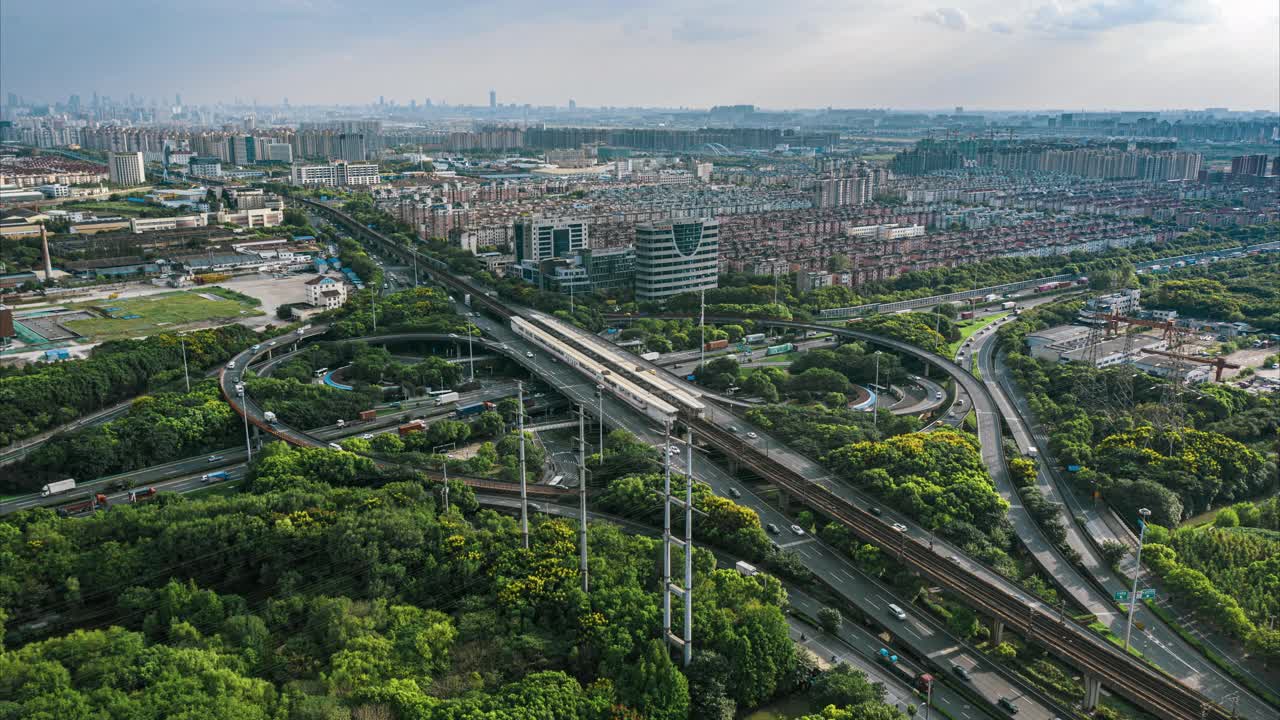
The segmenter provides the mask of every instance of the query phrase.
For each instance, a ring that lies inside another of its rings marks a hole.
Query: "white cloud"
[[[954,7],[943,7],[930,10],[917,16],[918,21],[935,24],[948,29],[960,31],[966,30],[969,25],[968,17],[964,11]]]
[[[1014,34],[1014,29],[1010,24],[1000,21],[993,21],[987,25],[989,31],[1000,34]]]
[[[1117,28],[1156,22],[1167,22],[1185,24],[1201,24],[1209,22],[1215,17],[1214,8],[1202,0],[1089,0],[1085,2],[1052,0],[1036,8],[1029,24],[1031,28],[1047,32],[1065,33],[1078,32],[1101,32]]]

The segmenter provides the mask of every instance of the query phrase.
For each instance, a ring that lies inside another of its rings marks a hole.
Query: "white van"
[[[907,617],[905,611],[895,604],[888,604],[888,610],[889,614],[898,620],[905,621]]]

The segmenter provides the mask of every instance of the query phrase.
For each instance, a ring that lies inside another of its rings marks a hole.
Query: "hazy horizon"
[[[827,0],[803,0],[783,6],[764,2],[636,3],[572,1],[544,9],[504,0],[437,9],[397,0],[355,10],[335,0],[281,0],[226,4],[219,10],[144,0],[104,4],[72,0],[52,6],[0,3],[0,84],[4,91],[48,103],[78,93],[86,104],[94,92],[120,99],[131,93],[170,102],[178,92],[188,104],[240,100],[266,105],[367,105],[384,95],[389,101],[484,106],[493,88],[499,103],[565,106],[572,97],[580,107],[708,108],[714,105],[753,104],[765,109],[882,108],[901,110],[1071,111],[1174,110],[1225,107],[1233,110],[1280,112],[1280,10],[1271,0],[1050,0],[1009,3],[981,0],[946,6],[920,0],[873,0],[852,8]]]

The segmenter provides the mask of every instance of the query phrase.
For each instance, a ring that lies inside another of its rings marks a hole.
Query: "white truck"
[[[744,561],[737,561],[735,567],[738,572],[744,576],[750,577],[755,575],[759,572],[756,567]]]
[[[660,353],[655,351],[649,351],[651,352],[646,352],[640,355],[641,359],[652,362],[660,358]]]
[[[1001,304],[1002,310],[1012,310],[1017,307],[1017,303],[1014,301],[1008,301]]]
[[[1026,453],[1028,457],[1034,458],[1038,458],[1038,448],[1034,446],[1029,446]]]
[[[41,497],[47,497],[67,492],[76,488],[76,482],[74,479],[67,479],[43,485],[41,491]]]
[[[264,420],[271,424],[275,424],[277,421],[277,417],[275,413],[267,410],[264,414]]]
[[[453,402],[457,402],[459,399],[459,394],[456,392],[447,392],[435,396],[435,404],[438,406]]]

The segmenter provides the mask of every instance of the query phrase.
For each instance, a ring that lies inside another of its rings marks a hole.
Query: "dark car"
[[[766,526],[767,531],[772,534],[780,534],[780,529],[776,524],[770,523]]]
[[[873,506],[869,508],[869,512],[873,515],[878,517],[882,515],[882,509],[877,506]]]
[[[997,705],[1011,714],[1017,714],[1019,710],[1018,706],[1008,697],[1000,697],[998,701]]]
[[[967,681],[971,680],[970,672],[964,667],[954,663],[951,668],[954,675],[962,680]]]
[[[741,492],[736,488],[731,487],[729,490],[729,494],[734,498],[741,498]]]

